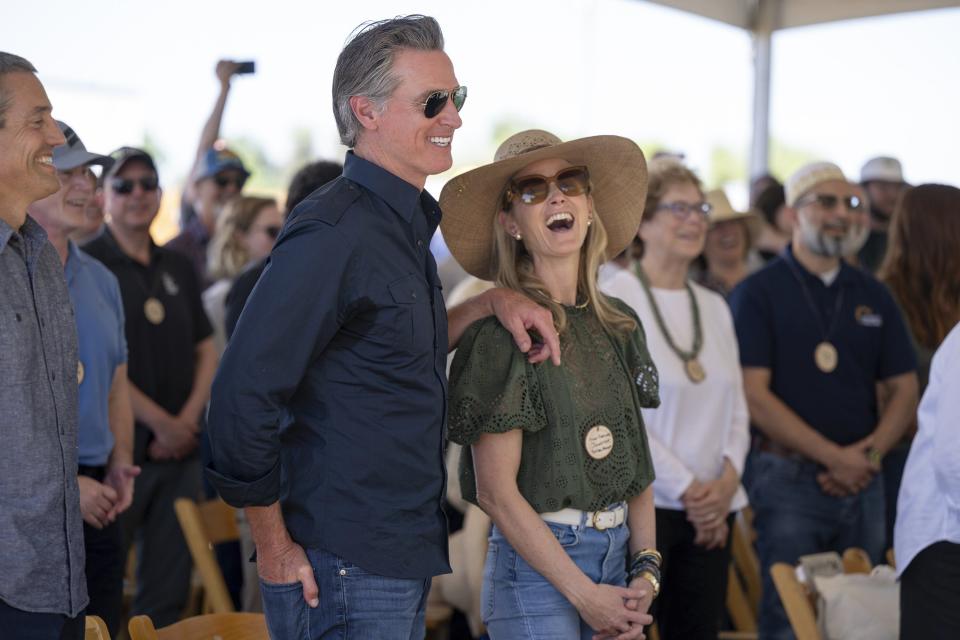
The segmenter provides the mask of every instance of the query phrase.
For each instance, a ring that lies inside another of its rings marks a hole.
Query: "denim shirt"
[[[236,507],[281,503],[285,524],[293,539],[304,547],[327,550],[369,571],[394,578],[423,578],[449,571],[446,520],[440,505],[445,488],[443,445],[446,416],[446,314],[429,241],[441,218],[435,199],[379,167],[349,153],[341,177],[318,190],[293,210],[239,319],[214,381],[208,424],[214,456],[209,476],[225,500]]]
[[[88,603],[84,570],[85,560],[77,478],[77,343],[74,316],[60,260],[42,228],[28,216],[19,233],[0,220],[0,421],[3,437],[0,447],[0,600],[23,611],[78,615]]]
[[[64,270],[70,296],[75,311],[82,376],[78,373],[79,388],[78,405],[79,463],[85,466],[106,466],[115,441],[109,422],[109,395],[117,368],[127,362],[127,346],[124,331],[124,314],[122,300],[117,278],[101,263],[81,250],[71,241],[68,246],[68,256]]]

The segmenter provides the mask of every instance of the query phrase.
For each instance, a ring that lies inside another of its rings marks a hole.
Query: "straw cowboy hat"
[[[492,264],[494,220],[500,208],[504,191],[510,178],[525,166],[544,159],[561,158],[575,165],[584,165],[588,168],[591,180],[595,214],[601,218],[608,237],[607,257],[613,257],[629,246],[638,229],[642,217],[648,181],[646,163],[642,152],[634,142],[623,137],[608,135],[583,138],[563,143],[557,136],[543,130],[529,130],[513,135],[501,144],[492,163],[464,173],[447,182],[441,193],[440,204],[443,214],[441,225],[443,236],[452,254],[467,272],[483,280],[493,280],[496,266]]]
[[[749,235],[748,239],[751,245],[755,243],[762,230],[762,222],[758,213],[752,210],[746,211],[738,211],[733,208],[723,190],[718,189],[710,191],[705,194],[706,200],[712,207],[708,219],[711,227],[722,222],[733,220],[743,220],[746,224]]]

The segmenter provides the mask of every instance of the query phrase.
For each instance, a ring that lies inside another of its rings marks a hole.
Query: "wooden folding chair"
[[[732,536],[731,550],[734,566],[741,579],[750,607],[754,614],[754,619],[758,615],[760,606],[762,583],[759,560],[754,545],[756,534],[752,526],[753,514],[749,505],[739,512],[734,521]]]
[[[797,580],[795,567],[785,563],[776,563],[771,568],[771,576],[792,627],[797,640],[823,640],[817,625],[817,615],[815,603],[805,586]],[[867,574],[872,570],[872,562],[867,554],[862,548],[850,547],[842,555],[844,573],[853,574]]]
[[[749,640],[757,638],[760,591],[760,581],[759,562],[753,546],[755,535],[752,528],[752,513],[747,506],[736,515],[731,533],[731,562],[728,568],[728,583],[725,603],[733,630],[720,632],[719,640]]]
[[[794,566],[786,563],[775,563],[770,570],[772,578],[797,640],[823,640],[817,626],[815,608],[805,588],[796,577],[796,571]]]
[[[110,640],[110,636],[109,631],[103,619],[97,616],[85,616],[85,631],[84,640]]]
[[[857,547],[850,547],[843,552],[842,559],[845,574],[869,574],[873,568],[872,562],[865,550]]]
[[[191,617],[157,630],[150,617],[145,615],[136,616],[131,619],[128,626],[131,640],[210,640],[214,638],[221,640],[270,640],[263,613],[216,613]]]
[[[189,498],[178,498],[174,504],[175,511],[204,590],[204,611],[220,614],[235,612],[235,608],[213,549],[213,545],[239,539],[235,510],[218,498],[198,504]]]

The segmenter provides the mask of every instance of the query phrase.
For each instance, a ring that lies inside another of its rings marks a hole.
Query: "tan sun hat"
[[[493,220],[500,209],[501,200],[509,179],[525,166],[544,159],[561,158],[575,165],[585,165],[589,169],[596,215],[600,216],[608,236],[607,257],[613,257],[629,246],[638,229],[642,217],[647,187],[647,169],[643,153],[633,141],[622,137],[609,135],[589,137],[563,143],[557,136],[543,130],[529,130],[515,134],[501,144],[492,163],[464,173],[448,181],[442,190],[439,203],[442,211],[441,228],[445,242],[455,258],[467,272],[483,280],[492,280],[496,272],[492,261],[494,238]]]
[[[710,190],[705,195],[706,201],[712,206],[708,219],[711,227],[719,223],[731,220],[742,220],[746,223],[749,234],[749,241],[751,245],[755,243],[762,229],[762,222],[758,213],[752,210],[746,211],[738,211],[733,208],[723,189]]]

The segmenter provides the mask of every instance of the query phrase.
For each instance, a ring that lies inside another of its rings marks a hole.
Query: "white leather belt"
[[[571,526],[585,526],[603,530],[619,526],[626,522],[627,508],[623,503],[608,510],[598,511],[584,511],[572,508],[568,508],[558,511],[539,514],[542,519],[549,522]]]

